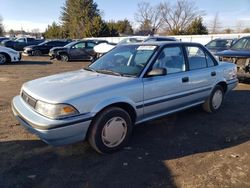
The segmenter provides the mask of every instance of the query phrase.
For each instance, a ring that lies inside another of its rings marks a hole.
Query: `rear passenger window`
[[[198,47],[192,46],[190,47],[186,47],[187,55],[188,56],[189,66],[190,70],[201,69],[201,68],[205,68],[207,67],[206,56],[204,52]]]
[[[152,68],[166,68],[167,72],[167,74],[173,73],[182,72],[186,70],[184,57],[182,51],[183,50],[179,47],[167,47],[163,49]]]
[[[96,44],[92,42],[88,42],[87,45],[88,50],[89,49],[93,49]]]

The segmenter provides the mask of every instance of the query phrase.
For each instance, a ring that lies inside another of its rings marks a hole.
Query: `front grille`
[[[37,100],[33,98],[23,91],[22,90],[21,96],[24,101],[29,105],[34,108],[35,108],[35,107]]]

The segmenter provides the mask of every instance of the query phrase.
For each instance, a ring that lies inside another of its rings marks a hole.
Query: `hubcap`
[[[221,90],[217,90],[214,94],[212,100],[212,104],[214,109],[218,109],[221,105],[223,97],[223,94]]]
[[[125,137],[127,132],[127,124],[125,120],[123,118],[119,117],[115,117],[111,119],[105,124],[105,125],[102,131],[102,140],[105,146],[112,148],[117,146],[120,144],[121,144]]]
[[[65,55],[63,55],[62,58],[63,61],[68,61],[68,57]]]
[[[0,54],[0,64],[2,64],[6,62],[6,57],[4,55]]]

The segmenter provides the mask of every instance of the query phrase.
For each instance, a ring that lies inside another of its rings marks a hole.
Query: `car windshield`
[[[240,39],[236,42],[235,43],[232,47],[231,49],[237,50],[238,49],[243,49],[250,50],[250,38],[243,38],[241,39]]]
[[[146,65],[149,60],[154,53],[157,47],[158,46],[150,45],[120,45],[122,46],[118,46],[108,53],[97,60],[87,68],[86,69],[88,70],[106,74],[110,74],[122,76],[138,76],[143,69]]]
[[[41,43],[38,45],[40,46],[48,43],[50,41],[45,41]]]
[[[116,45],[126,44],[133,43],[141,42],[144,41],[136,38],[127,38],[122,40]]]
[[[226,40],[214,40],[210,42],[205,46],[210,47],[212,48],[213,47],[230,47],[232,40],[230,39]]]

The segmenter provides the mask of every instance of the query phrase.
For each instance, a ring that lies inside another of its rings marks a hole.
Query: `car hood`
[[[215,54],[216,56],[229,57],[250,57],[250,50],[237,50],[229,49],[231,50],[226,50],[219,52]]]
[[[22,88],[26,93],[36,99],[50,103],[62,103],[74,98],[94,93],[101,92],[104,88],[106,92],[109,87],[115,87],[120,84],[123,84],[130,81],[136,79],[129,77],[124,77],[97,73],[88,71],[81,69],[81,70],[59,74],[41,78],[25,83]]]
[[[4,51],[7,52],[5,51],[9,52],[10,51],[14,53],[19,53],[17,51],[11,48],[6,47],[2,46],[0,46],[0,51]]]
[[[6,39],[8,40],[4,40],[0,43],[3,44],[12,44],[16,42],[12,40],[10,40]]]

